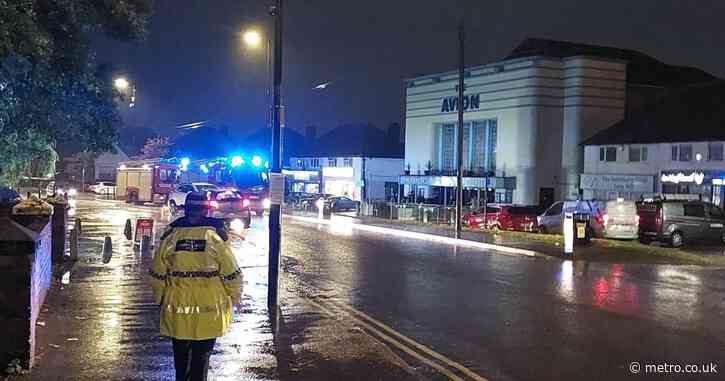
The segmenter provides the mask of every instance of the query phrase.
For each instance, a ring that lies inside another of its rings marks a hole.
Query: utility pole
[[[270,180],[282,177],[281,137],[281,92],[282,70],[282,19],[283,13],[282,0],[275,0],[274,5],[269,9],[274,22],[274,38],[273,61],[272,126],[271,159]],[[267,304],[269,313],[276,317],[278,302],[279,274],[281,243],[281,200],[273,200],[269,214],[269,238],[268,293]],[[274,191],[272,187],[276,181],[270,181],[270,193]]]
[[[456,219],[455,238],[461,239],[462,223],[463,189],[463,145],[464,101],[464,25],[462,20],[458,27],[459,41],[459,73],[458,96],[457,106],[458,110],[457,143],[457,161],[458,165],[457,178]]]

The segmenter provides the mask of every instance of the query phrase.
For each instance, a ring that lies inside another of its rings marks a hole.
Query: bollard
[[[318,209],[318,219],[323,220],[324,218],[324,206],[325,202],[324,199],[321,198],[316,201],[316,205]]]
[[[104,240],[103,249],[103,263],[107,263],[111,261],[110,260],[112,256],[113,250],[112,245],[112,241],[110,236],[106,236]]]
[[[77,233],[78,235],[82,235],[83,234],[82,225],[80,218],[76,218],[75,221],[75,230],[77,230]]]
[[[75,229],[71,229],[69,235],[69,244],[70,260],[75,262],[78,258],[78,231]]]
[[[124,230],[124,234],[128,241],[132,239],[132,228],[131,219],[127,219]]]
[[[564,243],[564,250],[565,254],[571,255],[573,260],[574,254],[573,250],[574,242],[574,232],[573,213],[566,212],[563,223]]]
[[[142,238],[140,250],[142,254],[148,253],[151,251],[152,245],[151,237],[145,234]]]

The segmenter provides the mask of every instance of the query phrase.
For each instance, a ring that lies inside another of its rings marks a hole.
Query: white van
[[[639,222],[639,218],[635,201],[626,201],[620,198],[616,200],[606,202],[605,209],[603,216],[603,235],[605,238],[624,239],[638,239]]]

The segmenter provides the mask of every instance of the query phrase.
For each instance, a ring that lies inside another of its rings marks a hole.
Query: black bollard
[[[131,220],[129,219],[127,219],[124,230],[124,234],[127,240],[131,240],[132,238],[132,227]]]
[[[75,224],[74,228],[75,228],[78,234],[78,235],[82,234],[82,223],[79,217],[75,219]]]
[[[109,263],[113,254],[112,241],[110,236],[106,236],[104,241],[103,248],[103,263]]]

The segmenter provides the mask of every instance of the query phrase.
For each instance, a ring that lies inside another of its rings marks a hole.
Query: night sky
[[[316,125],[320,133],[342,124],[371,122],[380,128],[403,120],[403,78],[455,69],[457,64],[457,23],[463,16],[467,27],[467,65],[479,65],[500,59],[526,37],[541,37],[639,50],[670,64],[699,67],[715,75],[725,77],[725,1],[612,0],[608,1],[438,0],[286,0],[283,93],[288,110],[287,126],[303,132],[306,125]],[[267,11],[270,1],[258,0],[156,0],[156,12],[146,41],[130,44],[98,39],[94,44],[97,63],[110,62],[138,85],[138,106],[131,112],[124,108],[125,123],[150,127],[162,133],[170,133],[175,125],[203,120],[227,125],[241,136],[265,126],[265,55],[263,49],[255,51],[244,47],[239,36],[250,25],[268,30],[271,24]],[[313,90],[317,83],[333,81],[326,90]]]

